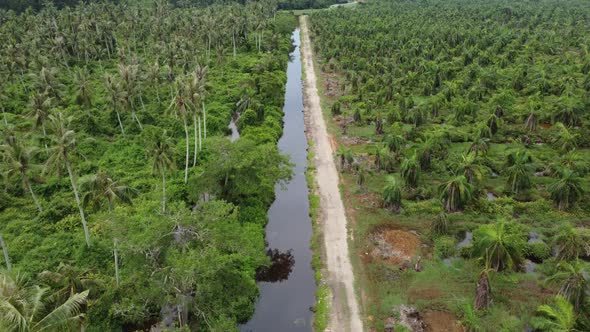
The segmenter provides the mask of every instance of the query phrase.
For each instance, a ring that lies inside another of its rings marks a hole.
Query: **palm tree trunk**
[[[90,247],[90,239],[89,232],[84,212],[81,203],[78,192],[71,165],[69,161],[66,156],[65,161],[71,183],[79,210],[82,221],[87,246]]]
[[[122,123],[121,119],[120,114],[117,110],[115,110],[117,117],[118,121],[121,131],[122,135],[125,135],[124,129]]]
[[[5,261],[8,272],[9,271],[11,270],[11,265],[9,256],[6,244],[1,234],[0,237],[0,244],[3,250],[4,256]]]
[[[202,103],[203,115],[203,119],[204,123],[203,126],[204,134],[203,136],[206,140],[207,136],[207,129],[206,120],[206,110],[204,101]]]
[[[45,144],[45,149],[48,149],[48,146],[46,142],[47,140],[47,136],[46,132],[45,123],[46,122],[42,121],[42,127],[44,138],[45,143],[44,146]]]
[[[188,176],[189,158],[190,145],[189,141],[190,141],[186,116],[183,116],[184,129],[185,133],[186,146],[185,167],[184,183],[186,184],[188,180]]]
[[[36,206],[40,213],[44,211],[43,210],[34,192],[26,174],[23,172],[22,176],[26,186],[28,189],[31,195]]]
[[[120,285],[119,268],[119,264],[117,246],[117,240],[115,239],[113,240],[114,244],[114,251],[113,249],[114,255],[115,273],[116,281],[116,285],[118,286]]]
[[[162,211],[165,212],[166,212],[166,181],[165,166],[163,166],[162,169],[162,178],[163,184],[162,188],[163,192],[162,205]]]
[[[191,166],[195,167],[196,166],[198,151],[198,138],[197,133],[198,135],[197,124],[197,114],[196,112],[197,111],[193,112],[193,117],[194,137],[194,146],[193,165]]]
[[[199,151],[203,150],[202,149],[202,140],[201,123],[201,119],[202,118],[198,117],[198,128],[199,144]]]
[[[132,117],[135,119],[138,124],[138,125],[140,128],[140,130],[143,130],[143,127],[138,117],[137,118],[137,113],[136,115],[135,111],[132,112]]]
[[[232,39],[233,55],[233,59],[235,62],[236,58],[236,46],[235,37],[235,33],[232,32]]]

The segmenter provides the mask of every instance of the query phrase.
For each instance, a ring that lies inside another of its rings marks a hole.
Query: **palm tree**
[[[433,234],[439,235],[443,235],[448,233],[449,223],[448,217],[446,213],[442,212],[437,217],[432,220],[431,225],[431,230]]]
[[[517,193],[523,190],[527,189],[531,187],[530,173],[532,172],[531,163],[532,159],[529,154],[525,151],[518,151],[512,153],[508,155],[506,165],[507,183],[509,187],[512,192]]]
[[[354,157],[351,150],[348,148],[343,146],[339,146],[339,147],[336,154],[340,161],[340,165],[341,171],[344,171],[346,166],[348,165],[350,166],[354,161]]]
[[[86,219],[81,201],[79,196],[74,173],[73,170],[70,159],[70,155],[75,151],[76,140],[74,131],[69,129],[72,117],[66,117],[61,112],[49,116],[50,124],[53,134],[51,137],[52,146],[47,163],[48,168],[56,169],[59,174],[65,164],[66,169],[67,169],[71,184],[82,221],[87,246],[90,247],[90,237]]]
[[[76,96],[76,100],[79,104],[84,105],[88,107],[92,105],[91,97],[92,95],[92,90],[91,83],[88,71],[85,69],[81,69],[76,72],[74,78],[76,86],[76,90],[75,94]]]
[[[481,153],[481,154],[485,154],[488,152],[489,148],[489,139],[479,136],[481,135],[476,135],[471,144],[468,150],[468,153],[474,153],[476,157]]]
[[[162,190],[163,194],[162,201],[162,211],[166,213],[166,169],[174,169],[173,152],[171,139],[167,136],[167,132],[165,130],[161,136],[157,137],[150,148],[148,154],[152,157],[153,161],[152,172],[155,173],[159,171],[162,176]]]
[[[495,223],[481,226],[474,231],[474,237],[473,254],[485,260],[487,264],[496,271],[503,270],[507,268],[516,268],[520,266],[523,260],[523,251],[526,244],[526,235],[519,224],[509,224],[504,221],[500,221]]]
[[[491,292],[490,275],[491,269],[487,266],[480,272],[476,286],[476,290],[475,301],[474,306],[475,310],[479,311],[488,309],[491,303]]]
[[[118,106],[124,99],[124,94],[120,86],[112,75],[107,74],[105,77],[105,87],[107,91],[109,98],[109,102],[113,111],[116,113],[120,129],[122,134],[125,134],[120,114],[118,110]]]
[[[388,209],[398,214],[402,205],[402,186],[398,182],[393,176],[388,176],[386,179],[386,184],[384,188],[382,197],[383,201],[383,206]]]
[[[54,289],[58,289],[49,297],[54,300],[64,301],[75,294],[89,290],[97,286],[97,281],[93,279],[92,270],[82,270],[73,266],[61,263],[60,263],[55,272],[49,271],[46,270],[38,274],[39,279],[51,286]]]
[[[556,248],[557,258],[561,260],[572,260],[584,255],[590,255],[590,231],[583,229],[578,229],[574,228],[569,225],[563,225],[559,230],[557,234],[553,237],[553,244]]]
[[[479,181],[483,178],[485,166],[483,166],[477,161],[475,153],[470,153],[466,155],[462,154],[461,159],[458,163],[457,161],[455,172],[458,174],[465,176],[469,183],[474,184]]]
[[[537,310],[538,316],[532,319],[532,326],[538,330],[550,332],[576,332],[575,326],[576,322],[576,315],[573,306],[566,299],[561,296],[556,296],[553,300],[553,304],[547,304],[539,306]]]
[[[585,302],[586,296],[590,290],[590,286],[588,282],[588,275],[582,263],[577,259],[573,263],[562,261],[557,265],[558,271],[547,279],[547,282],[552,283],[557,283],[561,284],[560,290],[558,291],[558,295],[562,296],[573,304],[575,312],[579,312],[582,306]]]
[[[559,210],[564,210],[574,206],[577,202],[581,200],[584,195],[584,190],[581,184],[583,180],[573,172],[566,168],[562,168],[560,176],[561,178],[550,184],[547,188],[553,201],[557,206]]]
[[[114,181],[105,171],[99,171],[98,173],[80,178],[80,188],[83,193],[83,203],[87,205],[91,203],[96,206],[100,206],[103,200],[106,200],[109,212],[111,212],[116,201],[119,201],[130,204],[135,191],[129,187],[121,184],[117,181]]]
[[[579,133],[573,133],[566,127],[562,123],[558,123],[554,126],[558,131],[557,136],[554,140],[554,144],[561,150],[566,152],[575,149],[577,146],[577,142],[579,137]]]
[[[52,103],[52,98],[48,97],[46,93],[40,93],[34,92],[31,98],[29,105],[30,111],[26,114],[33,118],[35,128],[41,126],[44,139],[46,139],[46,122],[49,116]]]
[[[8,274],[4,273],[0,275],[0,327],[3,331],[26,332],[57,331],[65,331],[69,330],[80,329],[84,316],[82,310],[87,301],[89,290],[73,294],[64,302],[54,307],[48,307],[49,292],[49,288],[42,288],[38,286],[30,286],[22,276],[18,275],[13,277]]]
[[[448,213],[452,213],[460,210],[473,198],[474,188],[473,186],[464,175],[459,175],[449,180],[440,186],[440,198],[443,203],[445,211]]]
[[[408,187],[413,188],[417,186],[419,180],[420,174],[420,167],[417,161],[416,153],[410,158],[404,159],[401,165],[400,170],[401,176]]]
[[[4,172],[6,177],[16,175],[20,177],[23,188],[29,191],[36,206],[39,212],[44,212],[35,194],[30,182],[28,175],[28,171],[36,166],[32,164],[32,161],[37,152],[37,148],[25,146],[23,140],[17,136],[15,136],[14,140],[9,144],[0,145],[0,152],[2,156]]]

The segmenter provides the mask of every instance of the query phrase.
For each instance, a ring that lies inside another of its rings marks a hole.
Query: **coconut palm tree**
[[[578,313],[584,303],[587,295],[590,291],[590,285],[588,281],[588,275],[582,263],[577,259],[572,262],[562,261],[557,265],[558,271],[546,280],[549,283],[556,283],[560,284],[560,288],[558,292],[558,295],[562,296],[573,304],[575,311]]]
[[[75,74],[74,78],[76,89],[75,94],[76,98],[76,102],[82,105],[89,107],[92,105],[91,97],[93,93],[89,74],[86,68],[78,70]]]
[[[46,139],[47,135],[46,130],[46,122],[49,116],[52,105],[52,98],[48,97],[46,93],[40,93],[34,92],[31,98],[29,105],[30,111],[26,114],[33,119],[35,128],[42,127],[43,138]]]
[[[0,151],[3,161],[1,165],[4,172],[5,177],[16,176],[20,177],[21,183],[24,189],[28,190],[39,212],[43,212],[42,207],[37,198],[30,182],[28,174],[31,169],[36,167],[37,165],[33,164],[33,160],[38,150],[37,148],[24,146],[24,140],[17,136],[16,136],[10,144],[4,144],[0,145]]]
[[[565,225],[560,227],[559,231],[557,233],[553,238],[553,244],[556,250],[556,255],[559,260],[572,260],[584,255],[590,255],[590,231],[583,229],[577,229],[570,226],[572,225]]]
[[[116,80],[114,76],[107,74],[104,79],[104,83],[109,99],[108,99],[112,110],[116,113],[120,129],[123,136],[125,133],[120,114],[118,107],[124,100],[124,93],[121,88],[119,83]]]
[[[440,186],[439,190],[440,194],[440,198],[447,213],[451,213],[456,212],[463,208],[473,197],[474,193],[474,188],[473,186],[464,175],[459,175],[449,180]]]
[[[159,171],[162,176],[162,211],[166,213],[166,173],[167,169],[174,169],[173,151],[171,139],[168,136],[165,130],[160,136],[155,139],[148,151],[148,153],[151,157],[153,161],[152,164],[152,172],[155,173]]]
[[[85,270],[77,268],[73,266],[62,263],[61,262],[54,272],[46,270],[38,274],[39,279],[49,285],[54,289],[58,289],[49,297],[53,300],[64,301],[75,294],[80,293],[95,288],[98,284],[96,280],[93,277],[92,271],[87,269]]]
[[[52,133],[50,138],[52,145],[49,152],[49,157],[46,163],[48,169],[55,169],[59,174],[64,166],[67,170],[81,218],[82,222],[87,246],[90,247],[90,237],[87,223],[80,197],[70,157],[75,151],[76,141],[75,136],[75,132],[69,128],[73,117],[66,117],[61,112],[49,116],[50,126]]]
[[[581,200],[584,195],[584,190],[582,186],[583,179],[576,175],[577,174],[566,168],[562,168],[560,173],[560,179],[550,184],[547,188],[553,201],[557,206],[559,210],[564,210],[574,206],[577,202]]]
[[[526,235],[522,228],[519,224],[508,223],[504,221],[500,221],[495,223],[481,226],[474,231],[473,251],[474,255],[483,259],[492,268],[496,271],[507,269],[514,269],[519,267],[523,260],[523,251],[526,245]]]
[[[538,307],[537,312],[537,316],[532,319],[531,323],[534,328],[541,331],[554,332],[578,332],[575,328],[576,320],[576,315],[573,306],[566,299],[561,296],[556,296],[551,304],[545,304]]]
[[[417,186],[419,179],[421,170],[417,158],[416,153],[412,157],[404,159],[401,165],[400,169],[400,173],[406,185],[411,188],[415,188]]]
[[[382,196],[384,208],[388,209],[398,214],[402,205],[402,186],[398,182],[393,176],[388,176],[386,179],[386,183],[384,187]]]
[[[0,276],[0,327],[3,331],[26,332],[57,331],[72,331],[80,328],[82,324],[84,316],[82,311],[87,301],[89,290],[71,295],[66,301],[54,307],[49,305],[48,300],[50,296],[49,288],[42,288],[36,285],[32,286],[20,275],[13,277],[3,272]]]
[[[121,184],[117,181],[113,180],[105,171],[99,171],[98,173],[80,178],[80,190],[84,193],[82,200],[85,205],[92,204],[96,206],[100,206],[104,200],[107,202],[109,212],[111,212],[116,201],[119,201],[130,204],[135,192],[132,188]]]

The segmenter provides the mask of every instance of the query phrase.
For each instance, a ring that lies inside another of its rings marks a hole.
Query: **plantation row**
[[[359,276],[368,293],[367,314],[376,318],[370,324],[379,330],[388,324],[394,304],[412,304],[423,312],[450,312],[470,331],[515,331],[530,327],[543,331],[589,330],[588,263],[590,256],[590,232],[586,229],[590,215],[590,79],[590,5],[584,1],[434,1],[423,2],[393,1],[362,4],[351,10],[341,9],[315,12],[310,16],[315,50],[321,58],[325,104],[330,108],[341,146],[338,155],[349,204],[361,206],[356,214],[355,245],[359,251],[369,253],[380,245],[374,235],[386,229],[418,230],[420,241],[428,246],[417,251],[428,258],[423,272],[401,272],[383,260],[358,260],[364,272]],[[513,292],[520,288],[532,293],[520,298]],[[458,243],[473,232],[473,242]],[[529,265],[535,270],[523,273]]]
[[[271,263],[265,253],[264,230],[267,209],[274,199],[274,183],[291,178],[289,159],[279,154],[276,144],[282,132],[282,112],[286,63],[291,49],[290,34],[296,25],[293,17],[276,13],[276,3],[265,1],[199,8],[174,8],[165,1],[155,1],[140,7],[107,3],[82,4],[58,10],[48,3],[37,13],[0,11],[0,67],[1,119],[0,166],[3,181],[0,192],[0,241],[3,251],[0,274],[0,331],[80,330],[95,331],[135,330],[154,326],[200,330],[231,331],[251,316],[258,293],[255,277],[256,270]],[[231,117],[239,117],[237,124],[242,137],[232,143],[226,136]]]

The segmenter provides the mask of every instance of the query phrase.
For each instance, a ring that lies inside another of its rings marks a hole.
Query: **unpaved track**
[[[318,183],[324,242],[326,257],[327,280],[332,292],[332,305],[329,326],[330,331],[337,332],[364,332],[363,324],[361,319],[354,289],[354,277],[349,256],[348,243],[347,222],[344,208],[340,194],[338,173],[333,158],[333,152],[323,115],[316,85],[316,80],[311,45],[307,25],[308,16],[300,16],[300,27],[302,34],[302,58],[304,62],[305,78],[304,86],[306,121],[307,129],[314,142],[315,157],[314,162],[317,169],[316,177]]]

